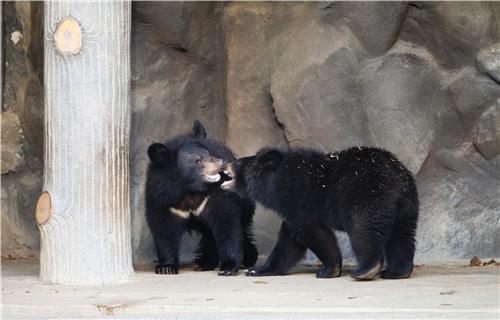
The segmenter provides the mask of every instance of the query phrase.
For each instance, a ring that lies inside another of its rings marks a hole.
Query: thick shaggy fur
[[[230,192],[224,191],[219,188],[221,180],[218,172],[223,162],[230,161],[235,159],[230,150],[214,141],[206,138],[206,131],[197,120],[191,133],[173,138],[164,144],[156,143],[149,147],[148,152],[151,162],[147,173],[146,196],[146,215],[148,224],[153,236],[158,259],[157,274],[177,274],[179,267],[179,248],[182,235],[187,231],[195,231],[201,233],[201,237],[195,262],[199,270],[212,270],[220,265],[219,275],[235,275],[242,264],[247,267],[253,266],[257,258],[257,250],[254,244],[251,229],[255,206],[254,202]],[[213,181],[206,179],[212,177]]]
[[[374,279],[380,275],[384,278],[406,278],[412,273],[415,248],[415,234],[417,225],[419,204],[416,186],[413,176],[391,152],[376,148],[356,147],[336,153],[326,154],[311,150],[298,149],[282,151],[274,149],[261,150],[256,156],[242,158],[226,166],[225,173],[234,178],[221,186],[249,197],[276,211],[283,219],[278,242],[264,265],[249,270],[247,274],[254,276],[277,275],[285,274],[294,264],[302,258],[307,248],[311,249],[323,264],[316,277],[323,278],[341,276],[342,258],[332,229],[342,230],[348,233],[358,264],[351,274],[355,279]],[[386,266],[382,269],[385,260]]]

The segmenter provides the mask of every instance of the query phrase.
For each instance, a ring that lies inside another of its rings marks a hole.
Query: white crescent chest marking
[[[188,210],[183,210],[172,207],[169,208],[170,211],[175,214],[183,218],[187,219],[192,214],[196,216],[199,216],[204,209],[209,198],[209,196],[207,196],[196,209]]]

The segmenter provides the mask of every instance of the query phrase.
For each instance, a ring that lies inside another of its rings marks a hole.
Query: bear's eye
[[[201,163],[201,159],[199,158],[197,159],[195,159],[195,164],[200,164]]]

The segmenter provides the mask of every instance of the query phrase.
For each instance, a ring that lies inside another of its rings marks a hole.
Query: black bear
[[[195,264],[199,270],[213,270],[219,265],[219,275],[236,275],[242,264],[247,267],[254,266],[258,253],[254,244],[251,229],[255,206],[254,201],[220,189],[222,180],[219,172],[224,162],[236,159],[230,150],[213,140],[207,138],[205,129],[199,121],[195,121],[191,133],[178,136],[164,143],[155,143],[149,146],[148,153],[151,162],[148,169],[146,187],[146,218],[154,239],[158,262],[156,269],[156,274],[177,274],[179,269],[179,248],[181,239],[185,231],[197,231],[202,235],[196,252]]]
[[[341,275],[342,259],[332,228],[347,232],[358,264],[351,274],[354,279],[373,279],[379,276],[392,279],[409,277],[413,269],[413,263],[419,203],[415,180],[412,175],[392,153],[381,149],[369,147],[355,147],[339,152],[326,154],[312,150],[294,149],[281,151],[276,149],[263,149],[254,156],[242,158],[226,165],[223,172],[233,179],[225,182],[220,187],[251,198],[276,211],[283,219],[278,240],[264,265],[247,270],[247,276],[283,275],[302,258],[307,248],[313,251],[323,264],[315,276],[319,278],[337,277]],[[385,260],[386,266],[382,269]]]

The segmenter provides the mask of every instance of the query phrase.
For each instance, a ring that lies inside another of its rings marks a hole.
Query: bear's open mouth
[[[221,175],[218,173],[214,173],[216,174],[211,174],[203,175],[203,177],[206,181],[211,182],[217,182],[221,179]]]
[[[235,181],[231,173],[231,171],[226,168],[226,169],[220,172],[221,178],[223,181],[223,183],[219,186],[223,189],[226,190],[230,189],[234,187]]]

